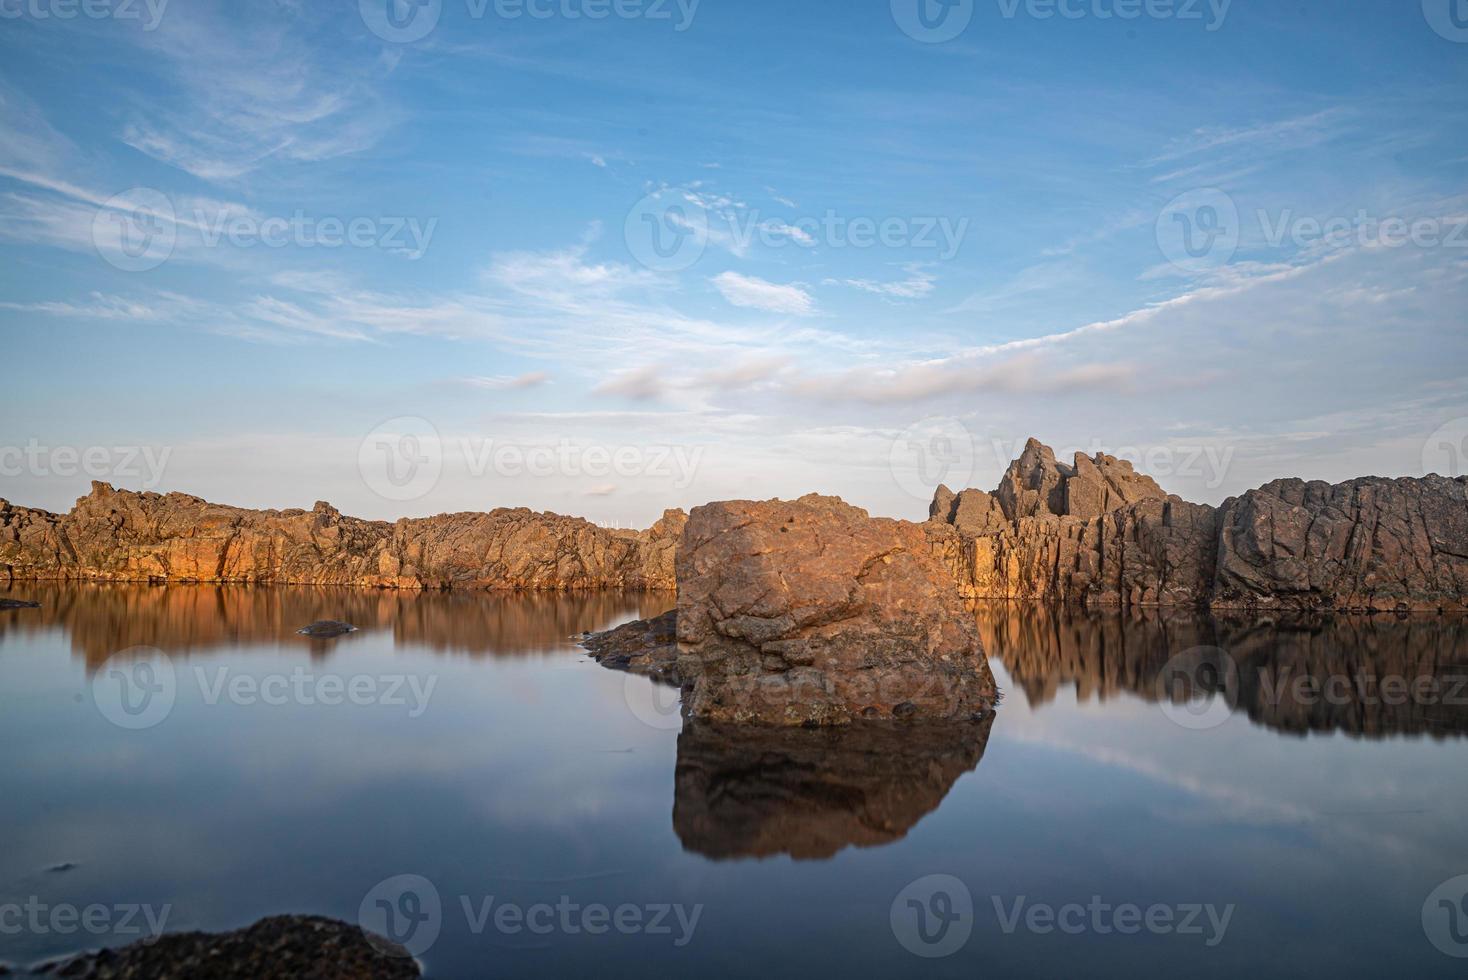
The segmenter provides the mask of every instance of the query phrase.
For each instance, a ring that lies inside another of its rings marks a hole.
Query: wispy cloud
[[[816,310],[815,301],[811,295],[797,285],[779,284],[727,270],[711,280],[721,294],[731,305],[777,313],[801,316],[812,315]]]

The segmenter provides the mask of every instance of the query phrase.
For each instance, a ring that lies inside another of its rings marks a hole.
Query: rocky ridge
[[[1044,600],[1097,607],[1198,606],[1251,609],[1462,612],[1468,592],[1468,478],[1387,479],[1370,477],[1335,485],[1297,480],[1278,480],[1215,507],[1184,501],[1114,457],[1076,455],[1072,464],[1058,463],[1052,450],[1032,438],[994,491],[937,489],[930,511],[928,537],[967,598]]]
[[[121,491],[98,482],[65,516],[0,502],[0,577],[10,580],[68,580],[360,586],[391,589],[570,590],[616,588],[638,590],[672,589],[674,552],[686,515],[670,510],[651,528],[642,532],[605,529],[581,519],[515,508],[378,523],[346,516],[325,502],[309,510],[251,510],[211,503],[190,495]]]

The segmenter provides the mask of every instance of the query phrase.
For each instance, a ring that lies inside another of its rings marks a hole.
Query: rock
[[[904,713],[928,719],[968,718],[989,711],[996,699],[995,686],[972,623],[945,568],[933,555],[922,525],[869,517],[866,512],[834,498],[811,495],[796,501],[730,501],[697,507],[689,517],[677,559],[677,675],[686,686],[685,711],[694,718],[776,725],[842,725],[864,716],[891,718],[897,705],[912,704]]]
[[[76,863],[67,861],[48,866],[45,870],[49,873],[63,873],[73,870],[77,867]]]
[[[1225,502],[1220,512],[1218,570],[1212,597],[1214,607],[1428,611],[1462,611],[1468,594],[1468,478],[1449,479],[1435,475],[1420,479],[1364,478],[1337,485],[1282,479]]]
[[[78,580],[343,585],[398,589],[566,590],[616,588],[639,590],[673,589],[673,556],[686,516],[671,510],[646,532],[609,530],[579,519],[521,509],[448,515],[386,523],[346,517],[328,504],[318,503],[313,510],[257,511],[220,505],[182,494],[135,493],[96,483],[67,516],[25,509],[0,500],[0,567],[13,580]]]
[[[85,954],[55,966],[53,975],[81,980],[296,980],[305,976],[318,980],[408,980],[422,976],[418,965],[403,948],[346,923],[314,916],[281,916],[264,919],[245,929],[224,934],[181,933],[146,939],[121,949]]]
[[[0,611],[4,611],[24,609],[38,608],[42,607],[39,602],[22,600],[0,599]]]
[[[597,662],[607,668],[639,674],[676,686],[682,685],[677,673],[676,610],[671,610],[652,620],[632,622],[603,633],[588,634],[582,644]]]
[[[927,814],[935,811],[958,778],[980,764],[994,719],[992,713],[976,721],[947,724],[873,724],[815,730],[734,726],[696,720],[688,722],[678,737],[673,827],[686,850],[717,860],[787,855],[797,860],[825,860],[848,847],[876,847],[900,840]]]
[[[1104,455],[1076,455],[1072,466],[1057,463],[1053,452],[1032,438],[993,494],[939,487],[925,529],[935,553],[950,570],[965,598],[1042,600],[1094,606],[1210,606],[1218,608],[1354,609],[1448,611],[1463,610],[1468,592],[1468,479],[1367,479],[1336,485],[1280,480],[1214,508],[1171,497],[1127,462]]]
[[[357,631],[357,627],[347,623],[336,621],[318,621],[297,631],[299,635],[320,639],[334,638]]]

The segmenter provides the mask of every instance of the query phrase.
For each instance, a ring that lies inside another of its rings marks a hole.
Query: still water
[[[356,922],[364,909],[422,925],[411,941],[430,977],[814,974],[1062,977],[1167,974],[1268,977],[1463,976],[1467,953],[1468,850],[1468,631],[1459,623],[1396,620],[1218,621],[1191,616],[1084,616],[1005,606],[977,613],[1005,699],[993,718],[955,730],[741,733],[680,724],[668,690],[591,664],[571,636],[663,610],[666,597],[413,595],[328,590],[37,586],[0,594],[42,602],[43,608],[0,613],[0,961],[21,965],[89,947],[126,944],[159,920],[166,931],[233,929],[281,912],[317,913]],[[326,642],[294,632],[320,619],[348,620],[361,631]],[[1211,693],[1190,701],[1166,685],[1179,668]],[[88,928],[53,911],[94,907]]]

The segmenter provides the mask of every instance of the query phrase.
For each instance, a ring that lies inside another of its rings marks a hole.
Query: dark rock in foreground
[[[0,611],[40,608],[40,603],[38,602],[23,600],[0,599]]]
[[[357,627],[347,623],[338,621],[319,621],[297,631],[299,635],[320,639],[334,638],[357,631]]]
[[[412,980],[422,975],[417,963],[402,949],[346,923],[320,917],[283,916],[268,918],[240,931],[220,934],[180,933],[140,942],[121,949],[89,953],[53,967],[50,975],[85,980],[306,980]]]
[[[875,724],[817,730],[733,726],[691,720],[679,735],[673,826],[685,849],[715,859],[761,858],[786,854],[798,860],[828,859],[847,847],[876,847],[902,839],[922,818],[937,808],[958,778],[980,765],[994,719],[992,713],[979,720],[953,724]]]

